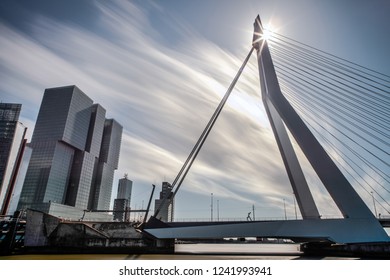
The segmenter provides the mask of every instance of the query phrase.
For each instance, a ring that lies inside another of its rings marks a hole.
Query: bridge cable
[[[333,133],[330,128],[373,156],[384,165],[389,166],[388,162],[353,139],[358,138],[372,146],[383,155],[389,155],[388,150],[381,147],[389,146],[390,138],[388,132],[390,128],[389,110],[390,76],[381,73],[337,57],[293,40],[288,41],[278,38],[270,43],[270,49],[281,87],[286,96],[300,112],[304,114],[303,121],[331,148],[345,160],[343,165],[333,153],[329,152],[333,159],[367,192],[369,191],[362,185],[362,179],[386,204],[390,206],[386,200],[367,180],[372,180],[376,186],[381,186],[388,194],[390,192],[380,181],[361,167],[362,162],[385,182],[390,183],[388,172],[384,172],[376,166],[363,155]],[[351,154],[346,154],[343,149],[334,144],[334,138]],[[377,199],[372,197],[384,209],[389,212]],[[331,136],[333,140],[328,139],[324,132]],[[313,124],[322,129],[321,133]],[[361,180],[357,179],[352,173],[356,174]],[[345,164],[352,170],[350,172]],[[367,179],[362,174],[367,174]],[[354,131],[352,127],[359,131]]]
[[[317,108],[316,115],[320,118],[321,118],[323,122],[328,124],[329,126],[334,127],[335,131],[339,129],[332,124],[334,123],[329,123],[329,121],[321,116],[318,115],[318,112],[324,112],[324,111],[321,107],[325,104],[328,106],[330,106],[328,102],[321,100],[321,106],[318,105],[318,103],[314,103],[313,98],[310,96],[305,95],[305,101],[309,101],[310,102],[305,102],[299,101],[300,104],[305,105],[305,108],[309,108],[309,109],[314,107]],[[301,86],[297,85],[287,85],[285,81],[281,79],[280,83],[283,88],[288,87],[289,87],[291,91],[292,91],[296,92],[290,87],[293,87],[300,92],[304,92],[304,90]],[[295,98],[296,100],[300,100],[301,99],[292,93],[291,93],[287,95],[288,99]],[[367,161],[360,155],[353,150],[350,151],[353,153],[363,161],[367,164]],[[328,107],[331,112],[336,115],[339,115],[339,113],[334,111],[331,107]],[[335,138],[339,141],[344,145],[345,145],[344,141],[340,141],[339,139]],[[332,115],[331,116],[327,116],[327,118],[331,118],[334,119]],[[349,149],[352,149],[348,146],[345,146]],[[386,181],[390,183],[390,181],[386,180]],[[309,103],[311,104],[306,104]],[[384,172],[383,175],[385,174]],[[387,176],[389,175],[384,175]]]
[[[340,154],[340,152],[338,148],[321,133],[314,126],[309,123],[308,122],[308,126],[315,131],[317,135],[323,139],[332,149],[337,152],[336,153]],[[336,162],[363,188],[367,193],[370,193],[354,175],[344,167],[336,157],[335,158],[331,152],[330,155],[333,159]],[[361,176],[360,176],[365,183],[388,205],[390,208],[390,205],[382,195],[378,192],[368,183],[366,179]],[[305,114],[307,118],[309,118],[319,126],[325,130],[324,126],[310,115],[309,114]],[[358,164],[349,158],[349,156],[342,152],[341,151],[341,155],[346,158],[353,162],[358,168],[364,171]],[[381,204],[381,202],[374,198],[378,203],[383,208],[390,214],[390,212],[386,207]],[[356,171],[356,169],[351,166],[352,165],[347,162],[346,163],[356,174],[360,174]],[[294,99],[292,102],[298,107],[302,106],[301,105],[297,103]],[[370,179],[376,180],[376,179],[369,175]],[[383,186],[382,187],[388,192],[390,192],[390,191]],[[337,137],[334,134],[330,133],[333,137]],[[287,93],[288,90],[285,89]],[[379,182],[376,183],[380,184]]]
[[[340,89],[350,89],[344,95],[350,98],[355,101],[357,100],[355,96],[359,96],[359,103],[363,103],[362,100],[367,104],[375,104],[374,111],[379,109],[375,107],[380,107],[384,109],[384,113],[388,116],[388,110],[390,105],[389,96],[380,96],[368,95],[373,92],[373,90],[369,90],[359,85],[350,85],[346,77],[341,75],[336,75],[331,67],[329,71],[321,70],[318,66],[319,63],[315,61],[313,62],[309,62],[303,59],[298,59],[292,60],[292,56],[287,54],[284,50],[281,51],[276,49],[272,49],[272,53],[280,59],[285,63],[290,61],[289,65],[294,67],[294,69],[312,76],[314,78],[331,83],[328,85]],[[291,61],[295,63],[292,65]],[[311,65],[311,68],[307,67]],[[351,91],[352,88],[355,91]]]
[[[351,121],[347,121],[350,122],[348,123],[356,127],[359,126],[359,129],[363,131],[371,137],[376,139],[381,142],[385,145],[389,145],[389,143],[369,132],[364,128],[361,127],[360,124],[355,124]],[[379,130],[372,126],[371,127],[368,123],[369,128],[388,138],[390,136],[383,131]],[[302,74],[299,76],[307,78],[309,73],[310,72],[307,71],[306,70],[304,75]],[[291,67],[288,67],[286,68],[292,71],[296,70],[292,68],[292,64],[292,63],[286,62],[291,65]],[[317,83],[318,83],[323,86],[327,86],[325,84],[317,81]],[[305,82],[311,84],[309,85],[314,85],[306,80]],[[383,152],[388,154],[386,151],[382,150]],[[388,129],[387,125],[386,127],[385,126],[386,130]],[[292,74],[296,77],[298,76],[296,75]],[[351,117],[350,113],[348,116]],[[345,117],[344,120],[346,120]],[[365,123],[366,125],[368,124],[366,123]],[[377,146],[376,146],[377,148],[379,147]],[[291,75],[290,78],[291,80]]]
[[[346,78],[339,76],[335,76],[339,79],[330,78],[317,70],[310,68],[306,66],[309,63],[303,62],[306,64],[304,67],[302,62],[295,60],[293,65],[291,62],[290,57],[286,58],[286,55],[281,54],[281,56],[277,50],[275,52],[278,57],[285,62],[287,61],[290,66],[294,68],[293,71],[298,70],[306,74],[321,80],[328,83],[332,86],[341,90],[346,90],[338,84],[340,84],[347,88],[351,89],[354,87],[348,86]],[[381,107],[385,110],[381,112],[389,116],[388,111],[390,107],[384,105],[390,105],[390,102],[385,99],[389,97],[384,96],[384,98],[380,98],[373,96],[367,96],[367,92],[365,92],[360,89],[355,89],[355,93],[349,90],[345,92],[349,95],[343,94],[350,97],[357,93],[363,94],[365,95],[359,96],[361,100],[358,100],[354,97],[351,99],[358,102],[364,101],[368,103],[373,103],[377,106]],[[375,107],[370,107],[375,110],[379,110]],[[314,75],[314,73],[320,75],[318,76]],[[329,83],[329,80],[334,81]],[[336,84],[332,82],[338,82]]]
[[[331,103],[319,94],[318,99],[323,103],[320,105],[327,104],[330,109],[329,111],[337,115],[346,122],[355,127],[359,129],[372,137],[386,146],[390,146],[390,143],[377,136],[372,132],[368,131],[367,128],[376,132],[377,133],[389,139],[390,135],[385,132],[387,131],[380,130],[376,128],[363,119],[358,123],[356,123],[356,119],[353,119],[353,115],[343,112],[344,111],[336,112],[334,109],[336,103],[337,107],[342,110],[341,103],[336,100],[331,100],[335,103]],[[310,82],[306,80],[304,85],[301,81],[296,80],[299,79],[297,75],[292,73],[288,73],[281,69],[280,76],[285,77],[283,76],[288,76],[289,80],[295,81],[303,86],[307,86],[308,83],[311,86],[316,86]],[[316,93],[320,94],[319,90],[314,87],[310,89],[311,91],[309,92],[301,87],[300,90],[305,93],[307,93],[306,98],[310,99],[314,103],[312,95],[309,93]],[[324,88],[320,93],[328,92]],[[341,116],[341,113],[344,113],[348,118]],[[359,111],[355,111],[355,114],[360,115]],[[366,125],[366,127],[362,127],[362,124]],[[357,133],[351,130],[352,133],[356,134]],[[381,150],[386,153],[389,154],[387,151]],[[333,115],[329,116],[334,119]],[[381,126],[385,129],[389,128]],[[356,136],[361,137],[360,134]],[[350,130],[349,128],[346,129]]]
[[[378,93],[374,89],[370,89],[363,86],[368,84],[364,83],[362,85],[349,81],[347,76],[343,73],[334,69],[333,67],[328,67],[322,63],[312,59],[308,60],[303,57],[297,57],[296,54],[292,54],[290,50],[280,49],[275,47],[270,50],[276,55],[282,58],[286,61],[290,61],[295,58],[294,62],[298,63],[300,71],[303,71],[304,69],[314,71],[310,74],[315,77],[320,78],[320,77],[324,80],[328,79],[336,82],[347,88],[353,88],[357,92],[349,93],[352,97],[353,94],[359,93],[359,98],[361,95],[361,99],[367,102],[371,102],[382,107],[389,108],[383,104],[390,105],[389,96],[385,94],[381,94],[377,96],[369,95],[367,97],[367,93]],[[324,70],[324,66],[325,67],[330,70]],[[313,75],[315,74],[320,75],[320,76]]]
[[[377,145],[377,144],[371,142],[364,138],[357,132],[353,130],[338,120],[333,117],[335,116],[328,116],[336,123],[340,126],[344,128],[351,133],[369,143],[374,147],[385,154],[390,155],[390,153],[385,150]],[[350,136],[349,136],[343,131],[342,131],[336,127],[335,127],[339,132],[357,145],[359,146],[382,162],[386,165],[390,167],[390,164],[377,156],[377,155],[363,146]],[[370,133],[366,131],[367,134],[374,138],[376,138],[381,141],[384,145],[390,146],[388,142],[382,141],[384,140],[377,137],[372,133]],[[349,121],[348,120],[349,124],[353,124],[353,123]],[[322,109],[319,110],[323,111]]]
[[[335,162],[336,162],[342,167],[345,172],[349,174],[351,178],[353,178],[355,182],[361,186],[369,195],[370,193],[354,175],[349,171],[348,170],[338,159],[331,154],[331,156]],[[319,136],[320,137],[330,146],[331,146],[333,150],[340,154],[338,150],[334,144],[333,144],[320,133],[316,128],[309,124],[308,124]],[[360,176],[365,183],[390,207],[390,205],[383,196],[370,185],[367,181],[367,180]],[[390,214],[390,211],[379,201],[375,198],[374,198],[377,203],[385,210]],[[352,170],[358,174],[355,168],[353,168],[347,161],[347,164]],[[349,159],[351,159],[344,153],[340,153],[345,157]],[[322,125],[313,119],[313,121],[317,123],[319,126],[323,126]],[[390,191],[386,189],[385,189],[388,193]],[[311,119],[313,117],[307,116]],[[354,162],[355,166],[356,165],[358,164]]]
[[[309,101],[308,100],[313,102],[313,104],[315,104],[312,100],[314,99],[307,93],[305,93],[310,91],[306,91],[301,87],[297,86],[294,87],[299,87],[299,92],[307,94],[306,97],[305,102]],[[332,110],[332,106],[329,105],[329,102],[325,101],[327,100],[322,100],[321,106],[325,105],[324,104],[324,103],[328,105],[331,110],[329,111],[332,111],[337,115],[339,114],[333,110]],[[388,135],[386,134],[384,134],[379,131],[379,133],[387,137],[388,139]],[[295,79],[290,76],[289,77],[288,76],[290,82],[292,80]],[[355,125],[356,128],[356,125],[350,122],[351,125]],[[313,93],[312,92],[316,90],[312,90],[309,92]],[[375,137],[375,135],[371,134],[371,136]],[[284,76],[279,74],[279,78],[281,75],[282,77]],[[333,117],[333,115],[330,115],[330,117]],[[290,74],[291,76],[291,73],[287,73]],[[366,131],[365,131],[366,133],[368,132]],[[318,93],[318,90],[317,91]],[[321,99],[321,96],[320,97]],[[364,132],[364,129],[363,130]],[[377,131],[378,133],[378,130]]]
[[[293,90],[284,84],[284,82],[281,82],[281,87],[282,85],[283,91],[292,99],[289,101],[293,102],[296,107],[300,108],[305,107],[304,110],[301,110],[304,114],[325,131],[329,134],[335,139],[339,141],[341,145],[342,145],[353,154],[361,160],[365,159],[350,147],[350,146],[345,144],[344,142],[339,140],[335,135],[324,127],[318,120],[320,120],[324,123],[328,124],[325,119],[323,119],[321,115],[318,114],[319,107],[313,108],[313,106],[309,106],[301,103],[295,98],[294,94]],[[337,147],[333,144],[332,145],[338,153],[343,155],[355,164],[364,174],[364,171],[360,165],[355,162],[347,155],[343,151],[334,147]],[[319,136],[328,142],[331,143],[324,135],[324,133],[320,133],[310,122],[307,122],[307,125],[314,129],[317,133],[318,137]],[[366,175],[369,177],[379,185],[387,192],[390,193],[390,191],[380,183],[377,179],[373,177],[368,173]],[[390,181],[385,178],[382,178],[386,181],[390,184]],[[310,110],[311,114],[305,112]],[[313,114],[317,118],[312,117]],[[363,181],[365,179],[362,177]],[[355,173],[359,174],[358,172]]]
[[[340,64],[342,63],[337,61],[343,61],[345,65],[349,64],[355,67],[350,66],[349,68],[365,74],[362,78],[369,79],[367,76],[380,80],[384,82],[389,83],[390,76],[375,70],[366,67],[350,61],[334,55],[314,47],[308,45],[283,35],[273,32],[271,39],[272,41],[276,34],[277,40],[285,42],[289,45],[296,46],[301,48],[310,53],[314,53],[314,51],[321,53],[325,56],[329,57],[333,61]],[[388,88],[390,88],[388,85],[384,85]],[[280,39],[282,38],[287,40]]]

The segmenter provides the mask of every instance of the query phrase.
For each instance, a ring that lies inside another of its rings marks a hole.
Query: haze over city
[[[254,19],[259,13],[264,25],[272,27],[278,33],[388,75],[390,71],[388,50],[390,29],[390,20],[387,14],[390,4],[386,1],[313,1],[232,1],[61,1],[1,1],[0,6],[0,60],[0,101],[22,103],[21,121],[27,126],[31,138],[42,97],[45,88],[69,85],[75,85],[107,109],[108,114],[124,126],[119,166],[113,188],[115,197],[117,180],[127,173],[133,182],[132,208],[140,208],[146,204],[153,184],[160,186],[163,181],[172,182],[229,85],[251,46]],[[261,101],[256,59],[254,55],[249,62],[228,103],[176,198],[175,218],[204,218],[210,216],[210,196],[213,192],[214,203],[218,202],[220,218],[245,218],[255,205],[257,218],[282,217],[285,203],[289,217],[295,215],[292,191]],[[315,189],[314,196],[322,215],[339,215],[331,201],[311,172],[308,179]],[[371,199],[368,195],[362,199],[372,208]]]

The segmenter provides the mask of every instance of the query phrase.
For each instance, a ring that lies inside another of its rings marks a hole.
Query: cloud
[[[75,24],[59,22],[42,16],[36,17],[31,23],[32,34],[27,35],[4,25],[0,25],[1,69],[1,81],[0,90],[19,102],[36,109],[23,111],[23,119],[35,121],[43,91],[47,87],[75,84],[95,101],[107,109],[107,114],[123,125],[124,131],[118,174],[127,173],[134,182],[134,187],[143,189],[138,193],[145,193],[153,182],[158,185],[164,180],[172,182],[229,85],[249,49],[241,49],[239,58],[198,34],[185,23],[172,21],[171,31],[181,40],[177,44],[169,45],[162,39],[164,35],[154,28],[147,11],[127,1],[119,1],[115,3],[96,2],[100,14],[96,30],[88,30]],[[196,207],[197,200],[188,198],[189,194],[195,198],[208,197],[211,191],[215,196],[245,207],[254,203],[265,210],[261,215],[265,217],[274,215],[271,211],[280,211],[282,198],[291,197],[288,180],[261,102],[256,59],[251,59],[223,112],[182,187],[186,203],[177,204],[182,209],[175,209],[180,218],[180,210],[187,215],[194,216],[198,214],[186,212],[185,208]],[[287,199],[288,206],[292,207],[292,199]],[[230,210],[233,217],[235,210]]]

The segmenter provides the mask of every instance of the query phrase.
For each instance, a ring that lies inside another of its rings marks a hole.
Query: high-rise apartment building
[[[75,86],[66,86],[55,88],[46,89],[44,94],[30,145],[33,150],[23,187],[18,207],[19,209],[30,208],[46,211],[51,202],[59,204],[72,206],[82,209],[109,210],[114,172],[118,165],[122,130],[122,126],[113,120],[107,120],[105,116],[106,110],[98,104],[94,104],[88,96]]]
[[[0,214],[3,215],[13,214],[9,212],[9,207],[11,200],[20,189],[16,188],[18,180],[23,180],[23,174],[19,172],[24,159],[24,161],[28,161],[28,157],[24,157],[24,152],[26,148],[26,141],[25,137],[27,129],[23,124],[19,122],[19,117],[22,104],[4,103],[0,103]]]
[[[114,201],[114,220],[123,221],[128,221],[129,219],[129,214],[131,198],[132,188],[132,181],[127,178],[127,174],[125,174],[124,178],[120,179],[118,184],[118,188],[117,197]]]
[[[171,184],[167,182],[163,182],[162,185],[162,190],[160,193],[159,199],[155,199],[155,210],[160,209],[159,213],[156,218],[162,221],[167,222],[173,222],[174,218],[174,199],[169,198],[172,192],[172,186]]]

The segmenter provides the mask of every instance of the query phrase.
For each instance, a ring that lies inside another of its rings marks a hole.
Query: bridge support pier
[[[162,251],[162,253],[174,253],[175,239],[156,239],[155,242],[155,248],[158,252]]]

